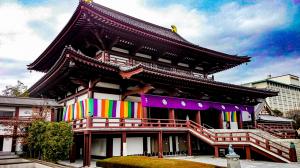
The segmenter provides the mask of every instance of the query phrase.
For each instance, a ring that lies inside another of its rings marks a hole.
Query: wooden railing
[[[116,118],[112,119],[104,118],[91,117],[84,119],[76,120],[72,122],[73,131],[77,130],[89,128],[185,128],[191,131],[196,136],[204,137],[210,140],[211,145],[219,145],[232,143],[247,144],[251,145],[257,148],[258,147],[262,148],[262,149],[286,159],[290,160],[289,152],[290,148],[282,145],[264,137],[254,132],[248,131],[232,131],[228,130],[228,132],[217,132],[212,129],[208,129],[190,120],[180,120],[158,119],[126,119]]]
[[[292,139],[296,138],[296,132],[291,124],[282,124],[274,123],[276,124],[266,123],[260,123],[256,125],[256,128],[260,129],[269,133],[272,135],[282,139]]]

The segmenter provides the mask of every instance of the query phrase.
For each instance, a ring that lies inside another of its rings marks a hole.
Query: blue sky
[[[240,0],[236,1],[224,0],[144,0],[131,0],[127,1],[113,0],[93,0],[99,3],[106,6],[133,16],[166,27],[170,27],[173,23],[177,26],[179,34],[188,40],[198,45],[231,54],[246,55],[253,57],[251,62],[223,72],[215,74],[216,80],[226,82],[238,84],[266,78],[269,74],[274,76],[289,73],[300,76],[300,0]],[[40,1],[32,0],[0,0],[0,22],[6,24],[0,26],[0,74],[2,78],[0,82],[0,89],[7,85],[15,84],[17,80],[23,81],[26,85],[30,86],[44,74],[35,72],[30,72],[26,70],[26,65],[30,63],[39,56],[61,30],[73,13],[79,1],[44,0]]]

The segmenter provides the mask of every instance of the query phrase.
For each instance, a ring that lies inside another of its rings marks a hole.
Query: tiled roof
[[[98,12],[113,18],[118,21],[135,27],[139,29],[143,30],[165,37],[175,40],[187,43],[188,43],[192,44],[186,40],[176,33],[171,31],[172,30],[164,27],[163,27],[144,21],[125,14],[106,7],[96,3],[92,3],[91,6],[95,8]]]
[[[0,105],[13,106],[52,106],[56,107],[60,106],[55,100],[51,99],[36,98],[24,97],[16,97],[4,96],[0,96]]]

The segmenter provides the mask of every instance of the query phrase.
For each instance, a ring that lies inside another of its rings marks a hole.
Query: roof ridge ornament
[[[171,31],[175,33],[177,33],[177,27],[175,25],[171,25],[171,29],[172,27]]]
[[[94,1],[92,0],[81,0],[84,2],[88,4],[92,3]]]

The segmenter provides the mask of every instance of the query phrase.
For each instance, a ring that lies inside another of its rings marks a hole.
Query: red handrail
[[[282,157],[286,159],[290,160],[289,155],[289,148],[260,135],[254,132],[241,131],[241,132],[237,131],[229,132],[216,132],[206,128],[190,120],[181,120],[159,119],[152,119],[147,118],[143,119],[133,119],[111,118],[113,119],[95,117],[91,117],[87,119],[82,119],[73,121],[73,129],[76,130],[86,128],[185,128],[190,129],[195,131],[202,136],[206,137],[214,143],[225,142],[245,142],[253,144],[258,146]]]

